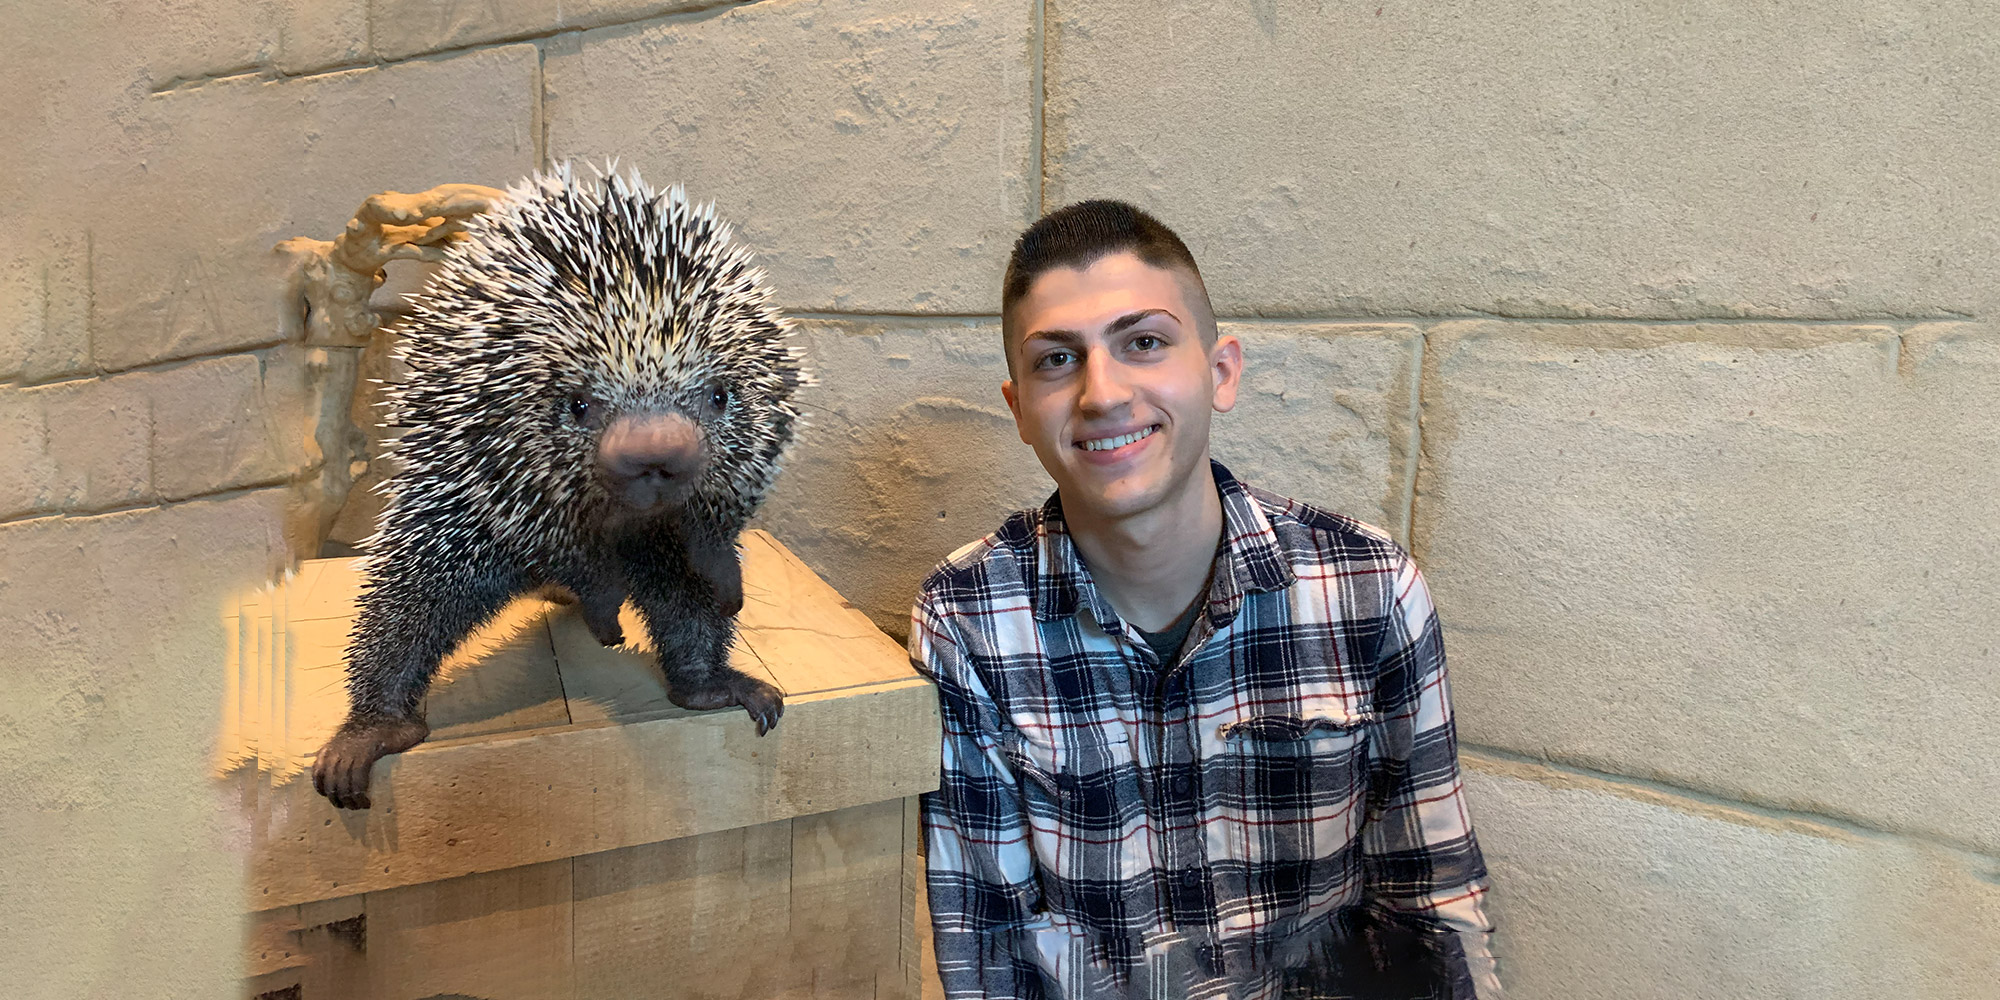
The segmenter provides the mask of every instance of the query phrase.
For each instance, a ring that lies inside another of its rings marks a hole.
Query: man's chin
[[[1058,488],[1066,511],[1078,513],[1100,520],[1116,520],[1142,513],[1158,505],[1165,492],[1164,485],[1149,477],[1133,474],[1112,478],[1090,474],[1088,469],[1083,475],[1072,475],[1067,482],[1058,483]]]
[[[1056,478],[1065,511],[1101,522],[1114,521],[1134,517],[1176,502],[1187,490],[1208,479],[1208,464],[1198,456],[1181,468],[1172,455],[1156,455],[1123,469],[1109,469],[1084,463],[1065,466]]]

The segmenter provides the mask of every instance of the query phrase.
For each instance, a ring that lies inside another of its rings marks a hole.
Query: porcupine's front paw
[[[620,602],[584,601],[581,612],[585,622],[594,637],[604,646],[613,647],[624,644],[624,636],[619,616]]]
[[[372,805],[367,793],[372,765],[383,756],[408,750],[422,742],[429,734],[427,723],[417,718],[391,716],[368,718],[350,717],[318,753],[313,768],[314,788],[337,807],[345,809],[368,809]]]
[[[720,545],[712,548],[697,546],[691,547],[688,553],[691,567],[696,577],[708,583],[718,611],[725,618],[733,618],[743,609],[744,597],[740,565],[734,545]]]
[[[712,676],[708,684],[697,686],[669,682],[668,698],[676,705],[693,710],[708,710],[740,705],[747,711],[756,723],[758,735],[762,736],[776,726],[783,712],[783,694],[771,684],[737,670],[726,669]]]

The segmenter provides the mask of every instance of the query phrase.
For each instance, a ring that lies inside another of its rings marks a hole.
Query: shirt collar
[[[1217,487],[1223,514],[1222,540],[1209,593],[1210,616],[1219,624],[1233,617],[1245,594],[1287,589],[1297,578],[1260,503],[1218,462],[1211,460],[1210,469]],[[1096,588],[1069,535],[1058,492],[1051,495],[1041,509],[1036,548],[1036,584],[1033,590],[1033,610],[1036,621],[1051,622],[1074,616],[1080,604],[1088,604],[1100,625],[1110,630],[1118,617]]]

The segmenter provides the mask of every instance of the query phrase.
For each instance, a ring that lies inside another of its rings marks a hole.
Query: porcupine
[[[592,634],[607,646],[623,642],[618,609],[629,595],[642,616],[675,704],[701,710],[740,704],[763,735],[783,713],[780,691],[728,665],[735,616],[744,600],[735,540],[771,485],[798,416],[791,397],[806,377],[759,270],[709,206],[691,206],[678,184],[660,195],[632,175],[583,180],[566,165],[521,181],[490,213],[471,219],[401,330],[406,377],[388,390],[389,424],[404,430],[391,449],[400,462],[364,563],[365,581],[348,649],[349,716],[315,759],[314,787],[341,808],[367,808],[370,767],[383,755],[405,751],[428,736],[420,702],[443,657],[513,597],[551,585],[571,592]]]

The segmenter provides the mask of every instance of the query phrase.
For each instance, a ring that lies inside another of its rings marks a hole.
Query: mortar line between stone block
[[[321,466],[316,465],[298,473],[213,491],[166,499],[157,498],[101,508],[43,511],[0,518],[0,528],[37,521],[80,520],[140,511],[171,508],[191,503],[227,500],[267,490],[288,487],[320,470]]]
[[[288,339],[278,339],[214,352],[165,358],[120,368],[99,368],[57,376],[40,380],[25,380],[10,382],[0,382],[0,389],[29,389],[42,388],[129,374],[164,371],[201,361],[259,352],[295,342]]]
[[[1032,92],[1031,125],[1033,136],[1032,158],[1036,176],[1037,199],[1035,217],[1039,217],[1047,212],[1046,182],[1047,178],[1046,143],[1046,0],[1035,0],[1033,14],[1033,56],[1031,88]]]
[[[1405,548],[1414,560],[1418,557],[1415,534],[1414,513],[1417,482],[1421,467],[1422,433],[1421,423],[1422,409],[1423,368],[1427,351],[1427,334],[1421,329],[1414,339],[1410,388],[1410,401],[1407,415],[1408,425],[1405,464],[1403,507],[1401,514]]]
[[[1301,313],[1218,314],[1218,322],[1277,325],[1306,322],[1367,323],[1379,324],[1433,324],[1443,322],[1484,321],[1507,324],[1529,324],[1553,326],[1633,326],[1637,327],[1726,326],[1799,326],[1808,327],[1899,326],[1943,322],[1964,322],[1977,319],[1968,313],[1930,316],[1873,315],[1833,318],[1715,316],[1651,317],[1512,315],[1478,312],[1402,313]]]
[[[1605,792],[1655,804],[1660,799],[1679,799],[1697,808],[1681,810],[1697,814],[1734,813],[1775,826],[1792,828],[1811,826],[1861,839],[1896,839],[1920,843],[2000,864],[2000,855],[1972,843],[1928,832],[1884,827],[1850,817],[1789,808],[1732,798],[1705,790],[1661,780],[1603,771],[1554,759],[1536,757],[1499,747],[1460,741],[1463,760],[1476,767],[1484,757],[1491,764],[1543,770],[1564,777],[1603,786]]]
[[[51,271],[53,264],[43,261],[36,276],[39,280],[39,295],[37,303],[40,327],[44,334],[50,329],[54,312]],[[83,362],[86,367],[94,367],[94,324],[90,318],[87,305],[86,310],[86,331]],[[33,368],[32,353],[23,355],[22,368],[19,379],[14,385],[25,387],[31,383],[28,379],[28,370]],[[86,254],[90,245],[86,241]],[[70,377],[57,377],[63,381]]]
[[[384,68],[408,63],[452,57],[500,47],[543,41],[565,34],[579,34],[585,31],[660,23],[702,20],[733,8],[752,6],[765,0],[718,0],[705,6],[680,9],[660,14],[581,26],[549,26],[511,35],[457,45],[426,49],[386,59],[380,57],[329,64],[295,72],[285,72],[269,62],[241,68],[232,67],[194,77],[176,77],[153,87],[150,96],[159,96],[195,90],[209,85],[248,78],[272,81],[290,81],[366,69]],[[376,52],[376,31],[371,3],[366,19],[365,35],[367,51]]]
[[[1833,319],[1710,317],[1676,319],[1599,317],[1591,318],[1536,316],[1503,317],[1489,314],[1459,313],[1420,314],[1304,313],[1296,314],[1218,314],[1217,322],[1254,326],[1280,326],[1312,324],[1432,326],[1441,322],[1478,321],[1524,325],[1620,326],[1645,327],[1682,327],[1702,325],[1783,326],[1834,328],[1862,326],[1900,326],[1932,322],[1962,322],[1965,317],[1935,317],[1919,319],[1904,317],[1873,316]],[[938,319],[979,319],[998,320],[998,313],[974,312],[852,311],[817,309],[784,312],[792,318],[837,320]]]
[[[83,316],[85,339],[86,363],[93,369],[99,368],[96,340],[98,329],[96,302],[94,229],[86,228],[84,232],[84,254],[83,265],[84,301]],[[45,316],[44,330],[48,329]],[[49,299],[45,293],[45,304]]]
[[[997,323],[1001,320],[998,314],[980,313],[902,313],[884,312],[878,313],[806,311],[788,311],[783,314],[787,319],[819,322],[884,323],[907,325],[912,322],[931,322],[964,324],[977,323]]]
[[[537,171],[548,171],[550,166],[548,156],[548,124],[546,112],[546,69],[547,53],[545,41],[538,39],[533,43],[536,51],[535,71],[531,99],[531,126],[535,148],[535,162]]]
[[[147,497],[156,503],[160,496],[159,488],[158,427],[157,411],[158,401],[152,392],[141,392],[140,397],[142,401],[145,424],[145,489]]]
[[[1945,311],[1931,314],[1878,313],[1839,317],[1755,316],[1734,315],[1654,316],[1541,316],[1473,312],[1464,317],[1502,322],[1533,322],[1554,325],[1588,325],[1608,323],[1623,323],[1665,326],[1696,324],[1729,325],[1761,325],[1778,324],[1832,326],[1913,324],[1939,322],[1962,322],[1976,319],[1975,313]]]

